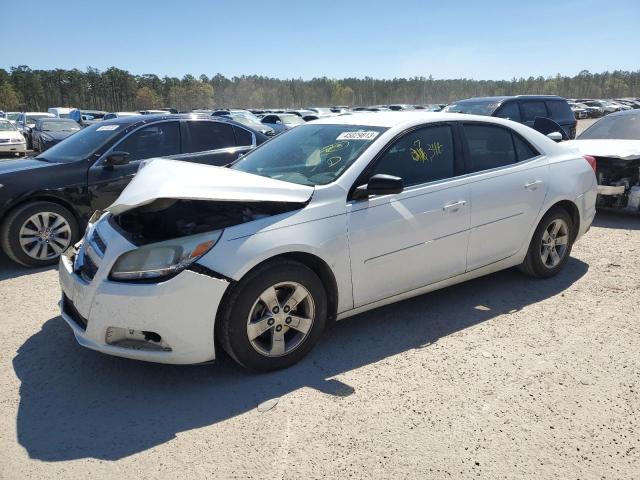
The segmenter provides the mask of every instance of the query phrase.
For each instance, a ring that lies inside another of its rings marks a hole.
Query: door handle
[[[543,184],[543,181],[539,180],[535,180],[537,181],[530,182],[524,185],[524,188],[527,189],[532,190],[536,190],[538,186]]]
[[[446,204],[443,207],[443,211],[448,212],[446,211],[453,212],[457,212],[462,206],[466,205],[467,202],[463,200],[455,202],[452,203]]]

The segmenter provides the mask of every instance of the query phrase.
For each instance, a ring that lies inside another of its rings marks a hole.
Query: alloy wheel
[[[311,330],[315,316],[315,304],[311,294],[307,288],[296,282],[282,282],[268,288],[262,292],[251,308],[247,322],[247,336],[253,348],[263,356],[272,357],[287,355],[303,343]]]
[[[24,253],[30,257],[37,260],[49,260],[58,256],[70,246],[71,242],[71,228],[68,222],[62,215],[52,212],[38,212],[27,219],[20,228],[19,235],[19,239],[20,245]]]
[[[567,252],[569,236],[569,228],[566,222],[562,219],[556,218],[548,225],[543,234],[540,249],[540,254],[543,265],[547,268],[552,269],[561,263]]]

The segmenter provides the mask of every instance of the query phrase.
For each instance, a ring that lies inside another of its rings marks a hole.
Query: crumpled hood
[[[235,201],[258,202],[263,201],[304,203],[310,199],[314,191],[313,187],[290,183],[223,167],[217,167],[174,160],[162,159],[155,159],[140,171],[112,205],[108,209],[113,215],[118,215],[130,209],[145,205],[162,198],[193,200]]]
[[[606,139],[596,139],[592,140],[575,140],[563,142],[563,145],[578,148],[582,154],[600,157],[619,158],[625,160],[632,160],[640,158],[640,140],[628,140]]]

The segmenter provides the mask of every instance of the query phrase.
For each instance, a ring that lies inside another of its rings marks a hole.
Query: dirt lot
[[[557,277],[544,281],[532,280],[510,270],[373,311],[337,324],[302,363],[286,371],[263,375],[248,373],[225,358],[212,365],[181,367],[148,364],[110,357],[80,348],[57,311],[58,287],[55,270],[33,271],[19,269],[0,257],[0,463],[1,479],[52,478],[410,478],[454,478],[633,479],[640,469],[640,218],[600,212],[591,231],[576,245],[566,269]]]

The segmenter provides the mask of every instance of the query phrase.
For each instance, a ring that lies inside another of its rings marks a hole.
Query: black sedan
[[[71,135],[81,130],[81,126],[75,121],[71,119],[59,118],[42,118],[37,121],[31,132],[33,149],[40,152],[43,152]]]
[[[219,166],[227,165],[268,138],[259,132],[233,121],[193,115],[141,115],[103,121],[85,128],[33,158],[0,161],[0,245],[11,260],[26,266],[44,266],[54,264],[62,252],[79,239],[86,223],[94,211],[104,209],[113,203],[138,170],[142,160],[160,157]]]

